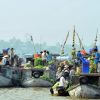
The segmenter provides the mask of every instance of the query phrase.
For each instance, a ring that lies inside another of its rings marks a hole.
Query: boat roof
[[[33,57],[33,55],[31,54],[24,54],[25,59],[26,58]]]

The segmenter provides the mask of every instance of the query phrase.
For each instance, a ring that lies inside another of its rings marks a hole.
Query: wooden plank
[[[80,76],[89,76],[100,77],[100,73],[84,73],[80,74]]]

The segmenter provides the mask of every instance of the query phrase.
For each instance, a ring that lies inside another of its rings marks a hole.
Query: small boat
[[[69,96],[69,94],[67,90],[61,87],[57,87],[59,88],[53,89],[51,87],[50,92],[53,96]]]
[[[83,84],[85,85],[78,85],[75,87],[69,90],[69,94],[71,97],[82,98],[94,99],[98,99],[99,98],[100,100],[100,88],[96,87],[98,86],[89,85]]]

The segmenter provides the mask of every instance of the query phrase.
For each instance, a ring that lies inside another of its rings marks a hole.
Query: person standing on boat
[[[82,55],[80,51],[78,51],[77,54],[77,58],[79,65],[81,63],[81,59]]]
[[[10,48],[5,48],[7,49],[3,49],[3,56],[8,55],[9,51]]]
[[[52,59],[52,55],[48,52],[50,51],[45,52],[47,53],[47,62],[51,61]]]
[[[10,57],[12,67],[14,64],[14,54],[15,56],[14,52],[14,48],[11,48],[10,51]]]
[[[94,51],[94,63],[96,64],[96,68],[97,70],[97,66],[100,59],[100,53],[97,51],[99,50],[95,48]]]
[[[45,49],[42,54],[42,57],[43,65],[46,65],[47,61],[47,54]]]

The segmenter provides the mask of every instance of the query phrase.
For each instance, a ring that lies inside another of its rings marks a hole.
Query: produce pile
[[[35,66],[34,68],[39,69],[46,69],[47,67],[48,66],[37,65],[39,66]]]

